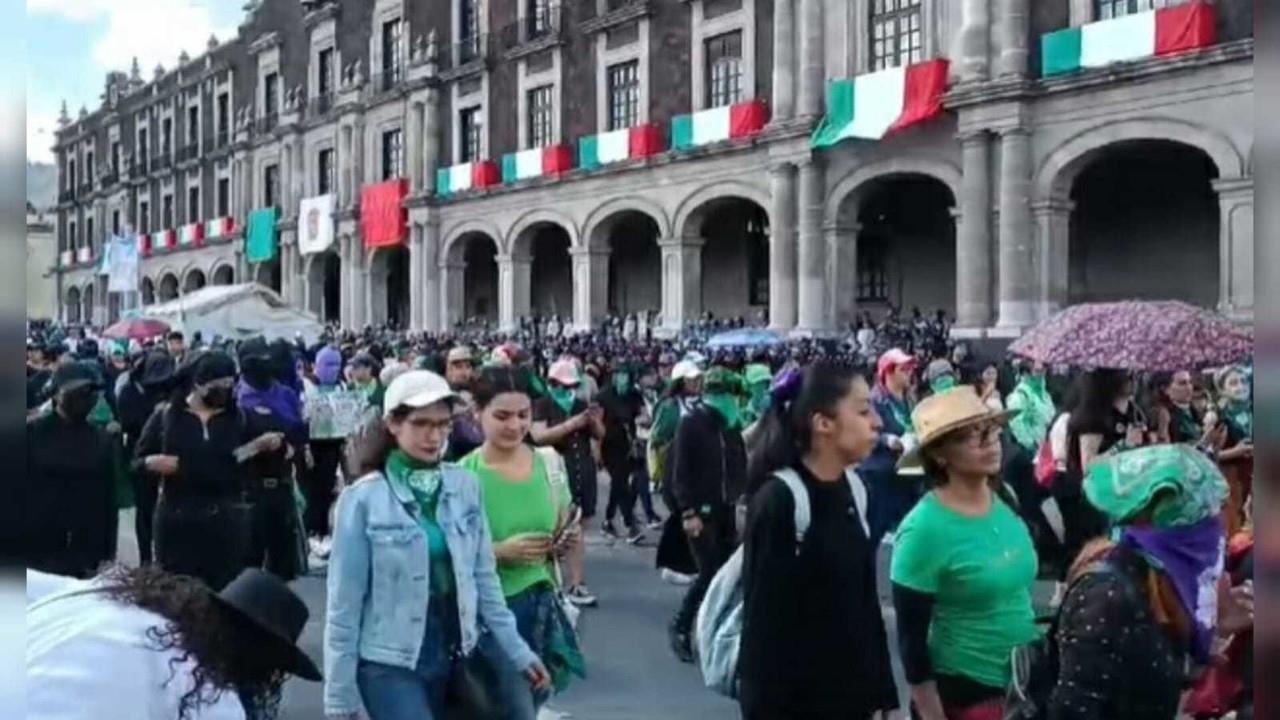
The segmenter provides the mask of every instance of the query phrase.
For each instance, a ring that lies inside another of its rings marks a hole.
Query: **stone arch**
[[[767,214],[771,206],[769,190],[751,184],[730,180],[709,183],[697,189],[678,205],[673,219],[672,228],[676,237],[698,237],[697,229],[709,204],[717,200],[739,198],[751,201],[763,208]]]
[[[82,308],[81,303],[82,296],[80,288],[74,285],[67,288],[65,295],[64,308],[65,320],[70,323],[76,323],[80,321]]]
[[[459,241],[474,233],[487,236],[502,250],[503,235],[495,224],[487,220],[481,219],[469,219],[453,225],[443,233],[444,240],[441,244],[439,259],[442,264],[451,260],[455,257],[452,253],[457,253],[459,258],[465,250],[464,246],[455,247]]]
[[[194,265],[190,265],[182,272],[181,289],[183,295],[204,288],[208,283],[208,278],[203,269]]]
[[[155,291],[155,282],[149,276],[143,276],[140,281],[140,285],[139,289],[141,305],[146,306],[154,304],[156,300]]]
[[[948,187],[954,200],[961,198],[962,171],[951,163],[939,159],[917,156],[903,156],[889,159],[857,168],[832,185],[824,206],[824,226],[840,225],[842,209],[853,208],[855,213],[861,202],[861,195],[871,183],[889,176],[923,175],[935,179]],[[855,218],[846,218],[850,224]]]
[[[545,208],[539,208],[527,212],[517,218],[508,231],[503,246],[509,254],[526,254],[531,250],[530,243],[533,235],[529,231],[541,225],[554,225],[560,227],[567,233],[571,249],[581,244],[579,226],[570,218],[558,211]]]
[[[1204,152],[1216,166],[1220,177],[1225,178],[1241,177],[1246,171],[1245,158],[1231,140],[1217,131],[1189,122],[1167,118],[1141,118],[1103,123],[1082,131],[1063,142],[1047,154],[1036,170],[1033,182],[1033,197],[1038,201],[1067,198],[1076,176],[1107,147],[1127,141],[1163,140],[1193,147]]]
[[[235,270],[233,265],[229,263],[223,262],[214,265],[209,272],[209,276],[211,284],[216,285],[230,285],[235,283]]]
[[[583,231],[580,241],[592,247],[608,247],[607,243],[601,245],[600,229],[605,227],[613,217],[626,212],[640,213],[649,217],[657,225],[659,238],[667,238],[671,236],[671,224],[665,211],[655,203],[642,197],[632,196],[609,199],[590,211],[583,225]]]
[[[160,273],[159,279],[156,290],[158,302],[166,302],[180,297],[180,287],[178,276],[170,269],[166,269]]]
[[[367,259],[368,283],[367,287],[370,317],[376,323],[391,322],[401,327],[408,327],[410,320],[410,303],[409,270],[410,255],[408,246],[403,243],[370,249]]]
[[[81,314],[81,321],[87,324],[95,321],[94,311],[97,301],[95,283],[91,280],[85,284],[81,290],[81,300],[83,308]]]

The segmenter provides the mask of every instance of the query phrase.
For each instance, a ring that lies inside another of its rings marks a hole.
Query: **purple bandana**
[[[1180,603],[1194,624],[1191,651],[1198,662],[1208,661],[1214,629],[1217,623],[1218,582],[1222,574],[1225,543],[1224,531],[1220,518],[1214,515],[1193,525],[1164,529],[1153,527],[1127,527],[1122,532],[1120,543],[1141,552],[1152,566],[1164,572],[1173,584]]]

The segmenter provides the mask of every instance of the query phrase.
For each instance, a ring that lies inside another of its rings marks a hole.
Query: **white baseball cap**
[[[671,374],[671,378],[674,382],[686,379],[695,379],[701,376],[702,372],[701,368],[694,362],[689,360],[682,360],[673,366]]]
[[[384,397],[384,418],[389,416],[395,410],[402,407],[407,407],[415,409],[429,406],[442,401],[455,402],[460,399],[444,378],[433,372],[425,370],[411,370],[397,376],[387,388]]]

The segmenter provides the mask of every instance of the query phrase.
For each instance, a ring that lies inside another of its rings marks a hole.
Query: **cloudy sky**
[[[128,71],[133,57],[138,57],[144,79],[150,79],[157,63],[172,69],[184,48],[193,58],[203,52],[211,33],[223,41],[233,36],[243,13],[244,0],[26,0],[28,17],[25,29],[27,49],[27,158],[33,161],[52,162],[51,147],[61,102],[65,98],[70,116],[74,118],[83,104],[90,112],[100,105],[107,71]]]

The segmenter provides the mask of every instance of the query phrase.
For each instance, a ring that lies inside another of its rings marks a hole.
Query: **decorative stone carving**
[[[185,50],[181,50],[178,59],[179,66],[187,65],[190,61],[190,56]]]
[[[154,72],[154,78],[158,80],[164,75],[165,71],[163,65],[158,63],[155,67]]]
[[[206,44],[206,48],[211,51],[217,48],[219,44],[218,38],[213,34],[211,34]]]
[[[431,28],[428,33],[426,50],[427,58],[433,61],[437,59],[439,51],[439,40],[436,28]]]

